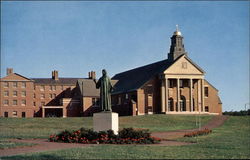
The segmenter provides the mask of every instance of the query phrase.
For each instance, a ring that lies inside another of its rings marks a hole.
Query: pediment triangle
[[[201,75],[204,74],[204,71],[198,66],[191,61],[191,59],[190,59],[184,55],[181,57],[176,61],[167,69],[163,72],[166,74],[197,74]]]
[[[1,77],[1,81],[6,81],[4,80],[9,81],[32,81],[30,79],[16,73],[11,73],[13,74],[10,74],[2,78]]]

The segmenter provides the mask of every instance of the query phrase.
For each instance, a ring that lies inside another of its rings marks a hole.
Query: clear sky
[[[106,68],[110,77],[117,73],[130,69],[155,62],[167,58],[167,53],[169,52],[170,38],[175,29],[175,25],[178,24],[184,38],[185,48],[190,58],[206,71],[206,79],[219,90],[219,94],[223,103],[223,111],[238,110],[244,109],[245,103],[249,103],[249,2],[245,1],[213,1],[199,2],[195,1],[179,2],[172,1],[152,2],[147,1],[141,2],[130,1],[124,2],[107,1],[101,2],[89,2],[85,1],[72,2],[68,1],[42,2],[33,1],[19,2],[14,2],[6,1],[1,3],[1,77],[6,76],[6,67],[13,67],[15,72],[30,78],[41,77],[51,77],[51,70],[59,70],[59,77],[87,77],[87,73],[92,70],[97,71],[97,75],[101,76],[101,69]]]

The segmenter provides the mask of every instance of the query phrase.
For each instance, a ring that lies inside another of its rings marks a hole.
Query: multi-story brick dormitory
[[[139,115],[160,113],[169,114],[222,114],[222,104],[218,95],[218,90],[207,81],[205,79],[205,72],[189,58],[184,48],[183,39],[181,32],[176,30],[171,38],[171,44],[167,59],[137,68],[117,74],[111,79],[114,86],[112,97],[112,110],[120,115]],[[52,71],[52,78],[27,78],[17,73],[13,73],[13,69],[7,68],[7,76],[1,78],[0,84],[1,88],[0,105],[0,117],[43,117],[56,116],[63,117],[90,116],[95,112],[100,111],[99,102],[99,91],[95,86],[95,72],[89,72],[88,78],[60,78],[57,71]]]

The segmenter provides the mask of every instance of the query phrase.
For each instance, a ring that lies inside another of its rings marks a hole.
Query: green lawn
[[[0,139],[0,149],[13,148],[25,146],[30,146],[37,145],[32,143],[27,143],[13,142],[10,141],[5,139]]]
[[[88,128],[92,128],[93,123],[92,121],[92,117],[82,117],[80,118],[0,118],[0,139],[5,138],[3,139],[10,138],[47,138],[51,134],[57,133],[65,129],[75,130],[83,127]],[[180,129],[187,129],[196,128],[195,124],[196,120],[196,116],[188,116],[166,115],[146,115],[144,116],[134,116],[136,117],[128,116],[119,118],[120,129],[125,127],[144,128],[150,129],[150,131],[166,131]],[[213,116],[201,116],[201,123],[204,124],[208,122]]]
[[[176,159],[180,158],[181,159],[209,159],[213,158],[218,159],[238,159],[242,158],[249,159],[250,157],[250,125],[249,127],[250,117],[230,117],[228,121],[221,127],[214,129],[213,133],[205,136],[201,136],[197,138],[198,143],[196,144],[184,146],[133,146],[135,145],[128,146],[108,145],[104,145],[71,149],[62,150],[58,151],[53,151],[38,153],[28,154],[16,156],[8,157],[4,157],[1,159],[69,159],[73,158],[80,159],[138,159],[163,159],[167,158]],[[194,138],[181,138],[181,140],[190,141],[197,140]]]

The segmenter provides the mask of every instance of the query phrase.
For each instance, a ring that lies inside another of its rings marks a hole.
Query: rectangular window
[[[17,88],[18,84],[17,86],[17,82],[13,82],[13,88]]]
[[[8,112],[4,112],[4,117],[8,117]]]
[[[40,86],[40,91],[44,91],[45,90],[45,86],[43,85]]]
[[[51,93],[50,96],[51,100],[53,97],[53,95]]]
[[[36,90],[36,86],[34,84],[33,88],[34,86],[34,90]]]
[[[17,106],[15,105],[17,105],[17,100],[13,100],[13,105]]]
[[[17,111],[13,111],[12,113],[13,117],[17,117]]]
[[[183,69],[187,69],[187,62],[182,62],[182,67]]]
[[[56,90],[56,86],[52,85],[50,86],[50,90],[55,91]]]
[[[182,88],[184,87],[184,80],[179,80],[180,85],[179,83],[181,89]]]
[[[209,107],[207,106],[205,106],[205,112],[209,112]]]
[[[36,98],[36,94],[34,92],[33,97],[34,98]]]
[[[9,96],[9,92],[8,91],[4,91],[4,97],[8,97]]]
[[[17,91],[13,91],[13,97],[17,97],[18,93]]]
[[[22,100],[21,103],[22,106],[26,106],[26,100]]]
[[[128,94],[125,94],[125,98],[128,99]]]
[[[22,112],[22,118],[25,118],[26,117],[26,113],[24,112]]]
[[[21,88],[26,88],[26,84],[27,83],[23,82],[22,81]]]
[[[6,106],[10,105],[9,104],[9,101],[7,100],[2,101],[5,103],[2,103]]]
[[[205,97],[208,97],[209,95],[208,87],[205,87]]]
[[[36,106],[36,102],[33,102],[33,106]]]
[[[4,88],[8,88],[9,87],[9,83],[8,82],[4,82]]]
[[[118,96],[118,105],[121,105],[121,96]]]
[[[21,94],[22,97],[26,97],[26,91],[22,91]]]
[[[148,106],[153,106],[153,98],[152,94],[148,94]]]
[[[41,99],[44,99],[45,98],[45,94],[41,94]]]

